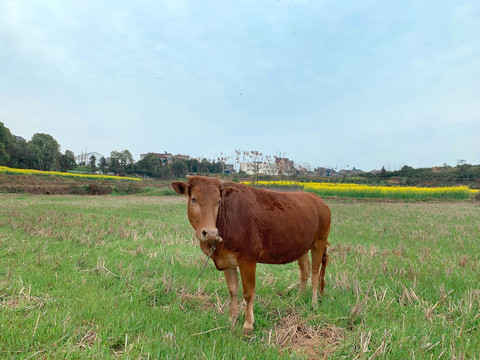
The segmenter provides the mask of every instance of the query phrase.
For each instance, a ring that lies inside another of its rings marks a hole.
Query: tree
[[[121,164],[124,168],[126,173],[133,173],[134,167],[134,160],[132,155],[129,150],[123,150],[120,154],[120,162]]]
[[[29,142],[32,147],[36,148],[40,158],[39,170],[52,170],[57,167],[57,162],[60,155],[60,146],[56,140],[50,135],[41,133],[36,133]]]
[[[413,176],[415,171],[414,168],[407,165],[405,165],[398,171],[398,175],[401,176]]]
[[[161,167],[162,167],[160,159],[152,153],[148,154],[142,159],[136,163],[136,172],[142,175],[153,177],[162,177],[162,171]]]
[[[10,159],[9,166],[15,168],[29,168],[29,148],[28,143],[23,141],[19,141],[21,142],[16,142],[9,145],[9,149]]]
[[[102,156],[99,161],[99,167],[101,172],[104,173],[105,173],[106,170],[108,166],[107,160]]]
[[[60,171],[65,172],[74,168],[76,164],[75,159],[74,153],[70,150],[66,150],[64,154],[60,156],[59,161],[59,163]]]
[[[195,173],[199,172],[199,160],[197,159],[190,159],[184,161],[187,166],[189,172],[191,173]]]
[[[91,168],[91,171],[94,172],[95,172],[96,168],[96,157],[93,155],[92,154],[89,160],[89,164]]]
[[[186,173],[187,173],[188,169],[187,165],[181,160],[177,160],[179,159],[172,161],[172,169],[173,173],[176,178],[180,178],[185,177]]]
[[[0,144],[3,144],[5,149],[6,147],[7,149],[8,144],[12,143],[15,141],[15,137],[13,136],[8,128],[7,129],[1,121],[0,123]]]
[[[5,146],[4,144],[0,142],[0,166],[6,166],[10,161],[10,157],[5,148]]]
[[[161,174],[160,178],[163,179],[171,179],[175,176],[173,176],[172,167],[170,166],[162,166],[160,170],[161,170]]]
[[[5,166],[9,164],[10,160],[9,150],[12,143],[14,143],[15,139],[8,128],[7,129],[1,121],[0,123],[0,166]]]
[[[111,152],[110,171],[111,171],[117,174],[123,175],[126,173],[132,173],[134,169],[134,162],[133,157],[129,151],[130,150],[123,150],[122,152],[114,151]]]
[[[9,166],[14,168],[29,169],[33,169],[42,170],[42,155],[38,147],[28,142],[24,141],[17,141],[8,145],[8,152],[10,155],[10,159]]]
[[[111,152],[109,168],[110,171],[115,173],[116,174],[123,174],[125,170],[121,165],[120,162],[121,153],[117,151],[113,151]]]
[[[199,164],[198,167],[198,171],[199,173],[203,173],[208,174],[209,170],[209,168],[211,165],[204,157]]]
[[[386,178],[387,176],[387,174],[384,166],[382,166],[380,173],[380,177],[382,178]]]

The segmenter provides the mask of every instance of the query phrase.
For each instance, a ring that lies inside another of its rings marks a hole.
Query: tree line
[[[50,135],[41,133],[34,134],[31,140],[27,141],[17,139],[4,124],[0,121],[0,166],[5,166],[22,169],[32,169],[44,171],[59,171],[63,172],[72,171],[91,172],[100,171],[104,173],[111,173],[122,176],[127,175],[136,175],[152,177],[162,179],[169,179],[183,177],[188,173],[197,173],[206,174],[223,172],[223,166],[222,162],[209,161],[205,159],[174,159],[171,164],[164,165],[160,159],[153,154],[147,154],[141,161],[135,162],[130,150],[112,151],[109,158],[102,157],[98,160],[93,155],[85,162],[76,164],[74,152],[67,150],[61,154],[59,143]]]
[[[455,166],[446,165],[430,168],[414,168],[405,164],[400,170],[390,171],[385,171],[384,167],[380,172],[376,174],[376,177],[383,180],[389,180],[394,181],[400,185],[417,185],[434,186],[469,185],[478,188],[480,185],[480,165],[474,165],[466,163],[466,161],[460,159]]]
[[[429,168],[414,168],[405,164],[400,170],[387,171],[383,166],[380,171],[366,172],[360,172],[331,177],[321,177],[316,179],[332,182],[342,182],[363,184],[382,185],[393,186],[397,185],[406,186],[448,186],[467,185],[476,189],[480,188],[480,165],[472,165],[467,163],[463,160],[459,160],[456,166],[445,165]]]
[[[55,170],[64,171],[72,170],[75,166],[75,160],[74,153],[68,149],[62,154],[60,151],[60,146],[56,140],[48,134],[36,133],[30,141],[17,140],[5,126],[0,121],[0,166],[8,166],[14,168],[42,170],[45,171]]]

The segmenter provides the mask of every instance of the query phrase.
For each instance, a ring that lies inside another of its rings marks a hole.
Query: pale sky
[[[397,169],[406,164],[415,167],[429,167],[444,164],[455,165],[459,158],[473,164],[480,164],[480,3],[476,1],[283,1],[146,1],[19,1],[1,0],[0,5],[0,120],[16,135],[29,139],[36,133],[49,133],[60,143],[62,152],[68,149],[78,155],[86,148],[108,156],[112,150],[130,150],[137,161],[141,153],[166,151],[210,158],[233,155],[235,149],[257,150],[269,155],[284,155],[301,165],[363,169]]]

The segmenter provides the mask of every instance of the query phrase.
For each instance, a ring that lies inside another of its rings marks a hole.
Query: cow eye
[[[196,198],[192,198],[191,201],[193,203],[197,203],[197,199]]]

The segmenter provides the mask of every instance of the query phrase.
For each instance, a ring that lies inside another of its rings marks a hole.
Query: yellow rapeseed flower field
[[[468,199],[479,191],[473,190],[465,186],[443,187],[425,187],[403,186],[376,186],[348,183],[328,183],[306,182],[284,181],[260,181],[256,184],[261,186],[284,187],[299,187],[308,192],[312,192],[322,196],[331,196],[361,198],[379,198],[402,199],[429,199],[433,198],[442,199]]]
[[[0,174],[17,175],[31,175],[52,176],[56,176],[76,178],[82,178],[98,180],[120,180],[141,181],[141,179],[130,177],[122,177],[106,175],[81,174],[69,173],[53,171],[43,171],[28,169],[18,169],[0,166]]]

